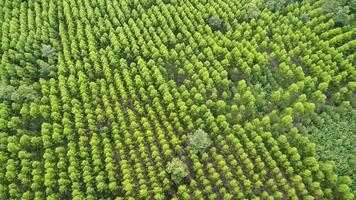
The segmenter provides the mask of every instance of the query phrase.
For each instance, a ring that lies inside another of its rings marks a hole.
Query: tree
[[[333,21],[334,19],[335,23],[339,23],[340,24],[345,25],[349,23],[349,18],[350,18],[349,16],[350,10],[348,6],[343,6],[345,7],[341,7],[337,9],[338,10],[334,12]]]
[[[209,18],[209,22],[208,20],[210,27],[211,25],[212,30],[219,30],[221,29],[223,20],[218,16],[213,16]]]
[[[12,93],[11,98],[11,100],[17,103],[21,103],[35,100],[38,96],[37,92],[34,90],[32,86],[26,85],[21,85],[16,91]]]
[[[309,21],[310,19],[310,17],[308,13],[304,12],[300,15],[300,20],[304,22],[305,23]]]
[[[57,68],[57,66],[55,65],[51,65],[46,62],[45,62],[41,60],[39,61],[38,62],[38,63],[40,67],[39,71],[38,69],[39,75],[40,77],[46,79],[50,77],[53,77],[54,75],[53,71],[54,72],[56,72]]]
[[[258,7],[257,6],[255,1],[252,1],[246,5],[246,9],[247,19],[252,19],[256,17],[260,14],[260,11]]]
[[[354,13],[356,10],[356,0],[348,0],[347,3],[348,7],[349,6]]]
[[[57,53],[55,49],[50,46],[52,45],[42,45],[42,50],[41,48],[42,54],[42,56],[46,58],[55,58],[57,55]]]
[[[325,2],[324,0],[323,11],[326,13],[333,12],[337,11],[335,10],[339,8],[338,7],[342,6],[341,5],[340,1],[336,0],[326,0]]]
[[[267,3],[267,5],[268,9],[272,11],[272,12],[276,12],[277,11],[281,12],[284,7],[286,3],[286,0],[268,0]]]
[[[349,157],[348,163],[350,167],[351,172],[355,174],[356,174],[356,155],[352,156],[350,159]]]
[[[171,176],[171,178],[175,184],[179,184],[182,180],[184,178],[188,175],[188,170],[186,164],[178,158],[174,158],[172,161],[167,164],[167,171]]]
[[[202,154],[206,148],[210,146],[212,142],[210,139],[208,134],[204,131],[200,129],[198,129],[192,134],[188,134],[189,140],[189,146],[195,153],[199,153]]]
[[[10,100],[12,94],[15,90],[15,88],[13,86],[5,84],[6,83],[0,83],[0,100]]]

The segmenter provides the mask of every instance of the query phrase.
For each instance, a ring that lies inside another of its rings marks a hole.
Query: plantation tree
[[[188,134],[189,142],[189,146],[193,151],[193,152],[201,154],[205,151],[206,148],[210,146],[212,142],[210,139],[208,134],[204,131],[200,129],[198,129],[192,134]]]
[[[188,170],[186,164],[178,158],[174,158],[172,161],[167,164],[167,171],[171,176],[171,178],[175,184],[179,184],[182,180],[184,178],[188,175]]]

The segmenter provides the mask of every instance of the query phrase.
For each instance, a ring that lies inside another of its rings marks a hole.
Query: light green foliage
[[[185,178],[188,174],[188,170],[186,164],[178,158],[175,158],[167,164],[167,169],[166,167],[167,172],[171,175],[171,178],[175,184],[180,184],[184,177]]]
[[[349,187],[354,179],[356,158],[349,155],[354,155],[354,117],[347,120],[334,116],[329,119],[319,116],[327,105],[338,107],[338,113],[344,113],[355,108],[355,28],[352,18],[355,0],[328,1],[320,0],[193,0],[67,0],[63,1],[39,0],[26,1],[12,0],[0,0],[0,199],[123,199],[127,200],[144,199],[228,199],[354,199],[353,191]],[[316,123],[317,128],[313,134],[307,134]],[[334,159],[335,165],[322,163]],[[351,179],[342,176],[350,175]]]
[[[193,152],[197,153],[201,153],[200,154],[204,152],[206,148],[210,146],[212,142],[210,138],[209,137],[208,133],[200,129],[199,129],[194,132],[195,133],[188,134],[189,142],[189,148],[193,150]]]

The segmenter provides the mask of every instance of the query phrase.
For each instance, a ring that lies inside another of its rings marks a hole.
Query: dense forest
[[[256,199],[354,200],[356,193],[356,45],[355,0],[0,0],[0,200],[19,199],[23,200],[142,199],[202,199]]]

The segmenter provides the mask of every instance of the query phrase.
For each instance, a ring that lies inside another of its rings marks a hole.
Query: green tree
[[[304,22],[305,23],[309,21],[310,19],[310,17],[308,13],[305,12],[300,15],[300,20]]]
[[[171,175],[171,179],[172,179],[174,183],[179,184],[182,180],[184,178],[188,175],[188,170],[186,164],[178,158],[174,158],[172,161],[167,164],[167,172]]]
[[[40,77],[46,79],[54,76],[54,72],[56,72],[57,68],[57,66],[55,65],[49,65],[48,63],[41,60],[42,61],[38,61],[38,63],[40,67],[39,71],[38,69],[39,75]]]
[[[219,16],[214,16],[210,17],[208,22],[212,29],[213,30],[215,30],[216,31],[221,29],[223,21]]]
[[[337,9],[338,10],[334,12],[333,21],[334,19],[335,23],[340,23],[338,24],[344,25],[348,24],[350,20],[350,15],[349,17],[350,10],[348,6],[343,6],[345,7],[341,7]]]
[[[16,90],[15,89],[13,86],[5,84],[6,83],[0,83],[0,100],[10,100],[11,98],[12,93]]]
[[[285,7],[286,1],[287,0],[268,0],[267,3],[267,5],[268,9],[272,11],[272,12],[276,12],[277,11],[281,12],[284,7]]]
[[[246,5],[246,9],[247,19],[252,19],[257,17],[260,13],[261,12],[257,6],[255,1],[252,1]]]
[[[32,86],[25,85],[21,85],[16,91],[12,93],[11,98],[11,100],[17,103],[21,103],[35,100],[38,96],[37,92],[34,90]]]
[[[347,0],[347,3],[353,12],[355,12],[356,10],[356,0]]]
[[[55,58],[57,55],[57,53],[55,49],[51,47],[53,46],[50,45],[42,45],[42,50],[41,48],[42,55],[43,57],[48,58]]]
[[[204,131],[200,129],[198,129],[192,134],[188,134],[189,142],[189,147],[196,153],[203,153],[206,148],[210,146],[212,142],[210,139],[208,134]]]
[[[341,6],[341,2],[337,0],[326,0],[325,2],[324,0],[323,11],[326,13],[333,12],[337,10],[339,6],[340,7]]]

